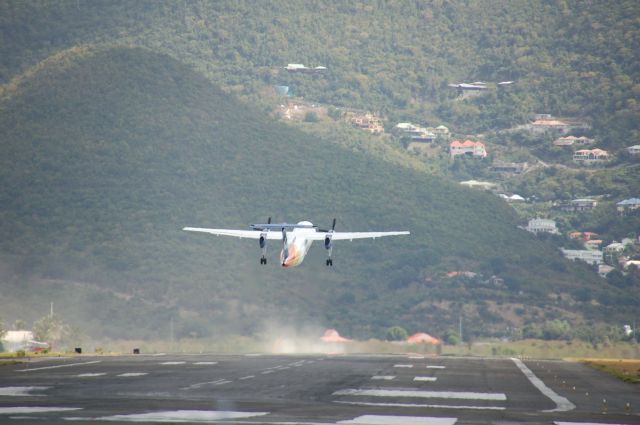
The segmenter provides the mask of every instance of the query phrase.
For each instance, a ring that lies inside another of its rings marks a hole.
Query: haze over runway
[[[428,357],[417,355],[253,355],[185,354],[45,359],[0,367],[0,423],[29,424],[82,422],[129,423],[134,422],[290,424],[364,424],[387,425],[414,424],[436,425],[459,424],[640,424],[640,387],[622,382],[579,363],[534,360]]]

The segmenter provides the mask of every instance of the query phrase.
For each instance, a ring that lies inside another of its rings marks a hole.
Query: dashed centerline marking
[[[43,391],[48,389],[52,387],[46,386],[13,386],[11,387],[0,387],[0,396],[33,396],[32,391]]]
[[[217,379],[219,380],[204,382],[193,384],[189,386],[180,388],[182,390],[200,389],[201,388],[207,385],[223,385],[232,382],[224,379]]]
[[[19,406],[21,407],[0,407],[0,414],[13,414],[36,413],[59,412],[69,411],[82,410],[82,408],[68,407],[49,407],[23,406],[25,407]]]
[[[445,369],[446,367],[447,366],[435,365],[427,365],[426,368],[429,369]]]
[[[396,364],[392,367],[397,368],[413,368],[414,365],[412,364]]]
[[[200,362],[195,362],[192,364],[197,365],[215,365],[219,362],[211,361],[198,361]]]
[[[218,421],[228,419],[235,419],[250,418],[269,414],[269,412],[247,412],[225,411],[211,411],[189,410],[178,410],[176,411],[164,411],[138,414],[106,416],[94,418],[98,420],[109,421],[148,422],[207,422]]]
[[[412,390],[364,389],[343,389],[335,392],[331,395],[356,396],[391,397],[433,398],[452,399],[477,400],[493,400],[504,401],[507,399],[504,393],[461,392],[451,391],[434,391]]]
[[[454,425],[458,418],[428,417],[404,416],[378,415],[364,415],[350,420],[338,421],[337,424],[370,425]]]
[[[93,377],[104,376],[107,374],[105,373],[85,373],[76,375],[74,376],[78,377]]]
[[[255,375],[250,375],[243,377],[239,378],[239,380],[245,380],[255,378]]]
[[[453,409],[476,410],[505,410],[505,407],[497,406],[475,406],[453,405],[424,404],[404,403],[386,403],[364,402],[340,401],[334,401],[334,403],[362,406],[383,407],[396,407],[419,408]]]
[[[36,368],[24,369],[20,369],[14,371],[18,372],[29,372],[43,370],[62,368],[77,366],[93,364],[101,363],[101,361],[97,360],[96,361],[92,361],[80,363],[74,363],[58,365],[41,367]]]
[[[396,378],[396,376],[388,375],[378,375],[370,377],[373,380],[392,380]]]
[[[434,382],[438,379],[436,378],[438,377],[415,376],[413,380],[415,381],[419,381]]]
[[[168,362],[163,362],[159,364],[161,365],[182,365],[187,363],[184,361],[166,361]]]
[[[116,376],[120,377],[135,377],[147,375],[149,373],[143,372],[131,372],[127,373],[123,373]]]

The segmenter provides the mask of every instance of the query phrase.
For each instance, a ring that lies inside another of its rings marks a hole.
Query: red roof
[[[477,146],[480,146],[485,147],[485,145],[481,142],[477,142],[469,140],[465,140],[464,142],[461,142],[457,140],[454,140],[450,145],[451,148],[473,148]]]
[[[337,342],[350,342],[350,340],[343,337],[339,335],[338,331],[334,329],[327,329],[324,334],[320,339],[324,342],[330,342],[328,343]]]
[[[428,343],[432,344],[437,345],[441,344],[441,340],[440,340],[425,333],[417,333],[407,338],[407,342],[411,344],[420,343]]]

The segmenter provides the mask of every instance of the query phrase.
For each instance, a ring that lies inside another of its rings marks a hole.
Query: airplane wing
[[[208,233],[214,235],[227,236],[231,236],[240,238],[259,239],[263,232],[259,230],[246,230],[224,229],[195,228],[192,227],[184,227],[183,230],[186,231]],[[282,240],[282,233],[277,231],[266,231],[267,239],[270,240]]]
[[[404,235],[408,235],[411,233],[407,231],[398,231],[394,232],[317,232],[310,235],[305,235],[306,238],[312,240],[324,240],[328,235],[333,241],[340,240],[348,240],[368,238],[376,238],[388,236]]]

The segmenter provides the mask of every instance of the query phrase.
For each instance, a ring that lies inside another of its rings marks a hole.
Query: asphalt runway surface
[[[21,364],[0,366],[0,424],[141,423],[306,424],[410,425],[505,424],[640,424],[640,386],[628,384],[581,364],[555,361],[435,357],[412,355],[226,355],[220,354],[171,355],[89,356],[34,360]]]

